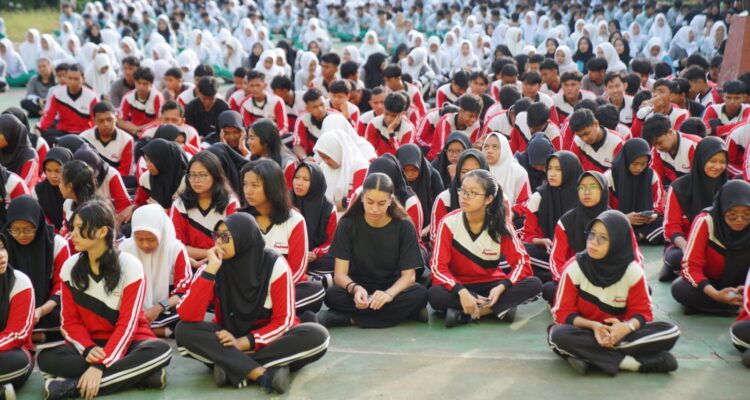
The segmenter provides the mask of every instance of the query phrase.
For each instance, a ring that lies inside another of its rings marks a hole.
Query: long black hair
[[[62,184],[70,184],[76,197],[75,205],[81,205],[97,197],[97,187],[95,179],[95,174],[92,168],[84,162],[79,160],[73,160],[63,164],[62,175]]]
[[[506,222],[507,218],[505,206],[503,201],[504,197],[501,186],[497,182],[491,173],[482,169],[477,169],[469,172],[464,176],[463,181],[469,178],[476,179],[486,193],[486,196],[492,195],[494,200],[486,207],[485,214],[485,225],[491,238],[498,243],[500,243],[502,236],[507,236],[511,234]]]
[[[228,183],[220,161],[216,155],[206,150],[203,150],[193,156],[189,162],[187,167],[188,175],[192,165],[196,163],[202,164],[206,169],[213,180],[213,185],[211,189],[211,208],[213,208],[219,213],[223,213],[229,204],[232,191]],[[180,194],[180,198],[185,206],[186,210],[194,208],[198,206],[198,195],[193,189],[188,179],[188,183],[185,187],[184,191]]]
[[[364,182],[360,193],[349,206],[342,217],[342,219],[351,217],[364,215],[364,206],[362,198],[368,190],[376,190],[385,192],[389,194],[391,198],[391,203],[386,212],[391,218],[399,220],[407,219],[408,215],[396,196],[393,182],[386,174],[378,172],[368,175]]]
[[[119,252],[114,245],[115,229],[115,213],[110,201],[95,199],[81,205],[73,215],[73,219],[77,217],[82,221],[78,233],[84,238],[92,240],[95,236],[95,232],[101,228],[107,228],[107,232],[103,239],[107,245],[107,249],[97,260],[99,264],[99,275],[103,277],[107,293],[111,293],[119,284],[121,277],[121,268],[119,262]],[[91,268],[87,251],[82,251],[71,271],[71,275],[74,285],[79,289],[83,291],[87,290],[90,278]]]
[[[382,65],[387,59],[387,55],[378,52],[369,55],[363,68],[365,73],[364,80],[365,86],[370,89],[384,85],[384,82]]]
[[[291,198],[285,182],[284,174],[280,166],[273,161],[268,159],[260,159],[246,164],[242,169],[240,175],[243,184],[243,188],[249,183],[245,181],[247,173],[253,172],[261,180],[265,196],[267,200],[271,205],[271,211],[269,217],[273,224],[280,224],[286,221],[290,218],[290,212],[292,208]],[[242,210],[256,217],[260,214],[253,206],[249,205]]]
[[[268,158],[276,162],[279,166],[283,166],[282,153],[282,144],[278,128],[274,122],[266,118],[261,118],[253,123],[249,128],[252,132],[260,141],[265,148],[268,154]],[[261,155],[253,155],[251,159],[255,160],[259,159]]]

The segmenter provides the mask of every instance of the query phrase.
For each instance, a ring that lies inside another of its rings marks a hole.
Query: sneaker
[[[677,275],[673,269],[669,266],[665,264],[663,264],[662,268],[659,274],[658,279],[660,282],[671,282],[678,277],[677,276]]]
[[[663,351],[655,354],[636,358],[641,364],[639,372],[649,373],[651,372],[666,373],[674,371],[678,368],[678,363],[675,357],[669,351]]]
[[[221,387],[227,385],[228,381],[228,379],[226,373],[223,368],[219,367],[218,365],[214,364],[213,369],[213,374],[212,372],[214,382],[217,387]]]
[[[468,324],[471,320],[471,316],[463,312],[463,310],[459,310],[450,308],[448,308],[446,312],[445,321],[445,328],[451,328],[459,325]]]
[[[0,400],[16,400],[16,397],[14,388],[12,384],[8,383],[0,387]]]
[[[265,373],[258,379],[258,382],[265,392],[270,394],[274,391],[280,394],[282,394],[289,390],[290,382],[290,374],[288,366],[283,366],[281,367],[274,367],[267,369]]]
[[[429,321],[429,313],[426,307],[424,307],[420,309],[411,314],[409,318],[415,321],[424,323],[428,323]]]
[[[309,322],[318,322],[318,319],[316,314],[310,310],[307,310],[302,313],[298,315],[297,316],[302,323]]]
[[[750,350],[745,350],[742,356],[742,363],[745,367],[750,368]]]
[[[152,371],[142,382],[142,387],[145,388],[158,389],[162,390],[166,388],[167,380],[167,375],[166,368],[162,368]]]
[[[512,323],[514,320],[516,315],[517,309],[517,307],[512,307],[510,308],[504,312],[499,314],[498,317],[501,321],[506,321],[504,322]]]
[[[327,328],[338,327],[345,327],[351,325],[351,321],[348,315],[343,313],[331,310],[325,310],[318,313],[317,318],[317,322]]]
[[[54,400],[79,397],[79,391],[77,387],[77,380],[69,379],[56,378],[54,379],[49,379],[45,381],[44,392],[44,400]]]
[[[570,356],[565,358],[568,363],[572,368],[575,371],[580,375],[586,375],[590,368],[590,364],[584,360],[574,357]]]

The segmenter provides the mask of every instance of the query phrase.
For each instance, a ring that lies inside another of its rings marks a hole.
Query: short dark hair
[[[292,90],[293,86],[292,82],[287,76],[283,75],[275,76],[271,82],[270,86],[272,90],[281,89]]]
[[[641,75],[650,74],[652,71],[652,66],[650,62],[644,59],[635,59],[631,61],[631,69],[632,71]]]
[[[133,76],[133,77],[135,81],[142,80],[149,81],[147,82],[153,83],[155,79],[153,71],[150,68],[146,67],[139,67],[135,72]]]
[[[583,76],[578,70],[575,70],[571,71],[567,71],[563,73],[560,77],[561,84],[572,80],[580,82],[582,81]]]
[[[394,92],[387,95],[384,102],[384,106],[385,110],[395,113],[399,113],[403,112],[407,109],[408,105],[408,97],[405,93],[401,92]]]
[[[679,94],[681,94],[688,95],[690,88],[689,82],[686,79],[682,78],[673,78],[672,82],[674,86],[677,91],[674,93]]]
[[[55,67],[55,72],[60,72],[64,71],[67,72],[69,68],[69,64],[64,62],[60,63]]]
[[[612,104],[608,104],[602,105],[598,107],[595,112],[595,118],[599,121],[601,125],[608,129],[612,130],[616,129],[619,122],[619,112],[617,108]]]
[[[597,57],[593,57],[595,58],[590,59],[587,64],[586,66],[588,71],[598,72],[606,70],[608,66],[607,60],[603,58]]]
[[[67,68],[68,73],[73,72],[78,72],[82,75],[80,76],[84,76],[84,69],[82,65],[78,63],[71,63],[73,64],[69,64],[68,69]]]
[[[750,72],[746,72],[737,77],[737,79],[744,82],[748,90],[749,91],[746,93],[750,95]]]
[[[668,131],[673,128],[668,117],[662,114],[655,113],[646,119],[643,125],[642,132],[642,137],[652,146],[655,139],[668,133]]]
[[[481,113],[483,107],[481,98],[475,95],[471,94],[465,94],[458,98],[455,104],[462,110],[479,114]]]
[[[554,71],[559,73],[559,66],[554,60],[546,58],[541,62],[540,66],[540,70],[554,70]]]
[[[184,116],[184,109],[180,103],[173,100],[168,100],[161,106],[161,110],[160,110],[162,114],[168,111],[174,110],[178,110],[180,114],[180,116]]]
[[[698,80],[705,82],[707,82],[705,69],[698,66],[691,66],[685,70],[683,77],[689,81]]]
[[[245,77],[247,73],[247,69],[244,67],[240,66],[235,69],[233,73],[233,77],[238,78],[243,78]]]
[[[371,90],[371,96],[379,95],[382,94],[386,93],[385,88],[384,88],[381,86],[377,86],[372,89]]]
[[[353,61],[348,61],[341,64],[340,69],[340,74],[342,78],[348,78],[355,75],[358,71],[359,69],[359,65],[357,62]]]
[[[511,64],[515,64],[515,60],[512,58],[505,56],[504,56],[494,60],[492,64],[492,70],[493,74],[502,73],[502,70],[506,65]]]
[[[672,66],[668,63],[663,61],[658,63],[654,66],[654,75],[655,79],[658,79],[667,77],[673,73]]]
[[[625,89],[626,94],[633,96],[640,91],[641,83],[641,79],[639,75],[635,73],[630,73],[624,76],[624,81],[626,84],[626,91]]]
[[[709,68],[719,68],[721,65],[723,61],[723,56],[719,55],[715,55],[710,61],[710,65]]]
[[[675,86],[672,81],[664,78],[661,78],[656,80],[653,85],[653,89],[655,89],[662,86],[667,87],[670,91],[672,93],[679,94],[678,90]]]
[[[113,105],[108,101],[101,101],[97,103],[96,103],[93,108],[93,114],[95,115],[101,113],[109,112],[110,113],[116,114],[116,111]]]
[[[573,112],[569,118],[569,125],[574,133],[584,129],[590,126],[594,125],[596,120],[594,112],[588,109],[581,109]]]
[[[329,87],[328,90],[330,94],[338,93],[349,94],[350,90],[349,86],[346,80],[340,79],[332,82]]]
[[[331,52],[329,52],[320,57],[320,60],[321,64],[324,63],[333,64],[337,66],[341,65],[341,60],[338,54]]]
[[[536,71],[532,70],[527,72],[526,72],[523,78],[523,82],[530,85],[540,85],[542,82],[542,78],[540,73]]]
[[[176,67],[171,67],[165,72],[164,77],[168,76],[173,77],[177,79],[182,79],[183,75],[181,69]]]
[[[252,70],[248,71],[245,77],[245,78],[248,82],[253,80],[258,79],[262,81],[265,81],[265,74],[262,72],[255,70]]]
[[[382,76],[383,74],[383,78],[397,78],[402,76],[402,72],[400,67],[397,65],[388,65],[383,71]]]
[[[653,96],[652,92],[647,90],[642,90],[637,93],[633,96],[632,109],[635,115],[639,109],[642,103],[647,100],[652,98]]]
[[[469,77],[468,75],[465,71],[461,70],[455,73],[451,80],[451,84],[452,83],[463,89],[467,89],[469,85]]]
[[[208,76],[215,76],[215,72],[213,67],[211,65],[207,64],[200,64],[195,68],[194,73],[194,77],[196,78],[200,78]]]
[[[518,76],[519,72],[515,64],[510,63],[503,66],[501,71],[499,73],[503,76]]]
[[[584,99],[580,101],[573,107],[574,111],[582,109],[588,109],[593,112],[595,112],[595,111],[598,106],[598,105],[595,100],[591,99]]]
[[[739,80],[731,80],[724,83],[723,88],[723,95],[730,94],[736,94],[743,95],[747,93],[747,88],[744,82]]]
[[[687,57],[686,62],[686,66],[689,68],[693,66],[697,66],[702,68],[706,70],[710,68],[710,64],[708,60],[700,54],[696,52]]]
[[[213,77],[209,76],[205,76],[200,79],[197,86],[198,90],[201,94],[205,96],[212,97],[216,95],[218,91],[219,85],[217,81]]]
[[[522,97],[521,93],[515,85],[505,85],[500,88],[499,94],[499,99],[503,109],[510,109],[515,103],[519,101]]]
[[[303,96],[303,100],[306,104],[310,102],[315,101],[323,97],[322,93],[319,89],[315,88],[310,88],[305,92]]]
[[[702,138],[706,136],[707,132],[706,126],[702,119],[698,117],[690,117],[686,118],[680,126],[679,131],[684,133],[691,134],[698,136]]]
[[[537,64],[537,63],[541,64],[545,59],[545,57],[543,55],[539,54],[535,54],[531,56],[530,55],[528,62],[530,64]]]
[[[611,71],[607,73],[606,74],[604,79],[605,87],[610,82],[616,79],[619,79],[623,84],[624,82],[623,74],[621,72]]]
[[[521,98],[521,99],[515,102],[512,106],[510,110],[515,114],[517,115],[522,112],[528,111],[528,110],[532,103],[529,99],[525,98]]]
[[[122,59],[121,63],[124,65],[128,65],[136,68],[140,66],[140,60],[134,56],[127,56]]]
[[[541,102],[535,102],[530,105],[527,111],[527,125],[531,128],[538,127],[544,125],[549,121],[551,112],[549,107],[545,104]]]

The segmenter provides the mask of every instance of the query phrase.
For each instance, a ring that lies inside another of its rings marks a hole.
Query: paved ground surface
[[[555,356],[546,346],[545,333],[551,319],[544,302],[540,301],[521,307],[513,324],[491,321],[445,330],[442,317],[432,314],[429,325],[410,322],[396,328],[376,331],[354,328],[332,329],[330,350],[324,358],[295,374],[291,392],[281,398],[300,399],[361,399],[455,399],[536,398],[540,399],[603,398],[694,399],[748,399],[747,380],[750,372],[741,365],[739,353],[732,347],[728,333],[732,318],[684,316],[669,292],[669,286],[656,281],[661,255],[661,248],[647,247],[642,249],[647,262],[647,272],[653,292],[656,318],[677,323],[683,334],[673,351],[680,364],[679,371],[669,375],[646,375],[624,372],[614,379],[597,372],[585,377],[576,376],[565,362]],[[182,357],[175,353],[169,369],[169,388],[164,391],[130,391],[111,397],[119,398],[162,399],[212,398],[234,399],[267,397],[254,386],[240,390],[215,388],[207,369],[200,363]],[[23,399],[35,399],[41,397],[42,376],[36,371],[18,395]],[[23,91],[14,88],[10,93],[0,94],[0,110],[18,104]]]

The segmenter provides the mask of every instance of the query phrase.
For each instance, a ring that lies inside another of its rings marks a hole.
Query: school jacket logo
[[[497,253],[499,252],[486,249],[483,249],[482,251],[482,255],[485,256],[491,257],[495,257],[499,254]]]

